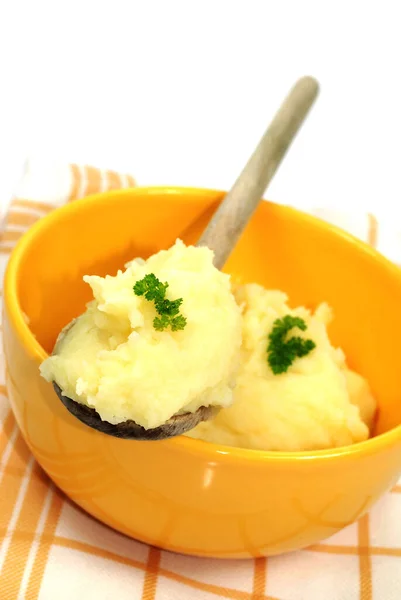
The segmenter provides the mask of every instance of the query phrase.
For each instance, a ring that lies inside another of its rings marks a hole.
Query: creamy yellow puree
[[[331,345],[326,329],[332,317],[330,308],[324,303],[313,313],[302,306],[291,310],[287,303],[287,295],[278,291],[269,291],[256,284],[248,284],[238,288],[235,295],[242,308],[242,341],[240,369],[237,378],[233,404],[227,408],[223,408],[213,420],[200,424],[186,435],[215,443],[260,450],[293,451],[324,449],[353,444],[368,439],[372,425],[376,404],[365,379],[347,368],[343,352]],[[306,356],[295,360],[286,373],[274,375],[267,361],[267,338],[275,320],[288,314],[301,317],[308,324],[305,333],[297,329],[290,333],[315,341],[317,347]]]

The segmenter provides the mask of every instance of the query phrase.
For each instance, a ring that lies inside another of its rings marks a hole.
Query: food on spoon
[[[95,298],[87,306],[87,310],[60,337],[53,354],[41,366],[41,373],[46,380],[55,381],[69,398],[95,409],[103,420],[116,424],[130,419],[147,429],[159,427],[176,413],[194,412],[201,406],[225,407],[231,404],[241,342],[241,312],[231,290],[230,277],[213,267],[213,252],[207,248],[188,247],[179,240],[168,250],[159,252],[146,260],[135,259],[115,276],[85,276],[84,280],[91,286]]]
[[[313,313],[302,306],[291,310],[287,303],[287,295],[278,291],[269,291],[256,284],[248,284],[237,288],[235,295],[243,310],[241,362],[232,405],[223,409],[211,420],[200,424],[186,435],[215,443],[258,450],[301,451],[334,448],[366,440],[370,435],[376,408],[376,404],[365,379],[347,368],[344,353],[332,346],[328,337],[327,327],[332,317],[330,308],[324,303]]]

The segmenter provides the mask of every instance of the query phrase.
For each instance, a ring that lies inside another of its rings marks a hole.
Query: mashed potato
[[[231,405],[241,342],[241,313],[232,293],[229,276],[218,271],[213,265],[213,253],[207,248],[186,247],[182,242],[178,241],[171,249],[157,253],[145,261],[138,259],[130,263],[114,277],[85,276],[84,280],[92,287],[94,298],[83,315],[67,330],[52,355],[41,365],[41,374],[49,381],[56,381],[67,397],[96,409],[102,419],[114,424],[131,419],[147,429],[157,427],[179,412],[194,412],[201,406],[225,406]],[[180,313],[188,320],[183,331],[156,331],[152,323],[157,313],[154,303],[134,294],[133,285],[151,272],[162,282],[168,282],[167,299],[183,298]]]
[[[366,381],[359,375],[347,369],[343,352],[332,347],[327,334],[327,326],[332,317],[328,305],[322,304],[313,314],[302,306],[293,310],[288,307],[286,294],[276,291],[269,291],[256,284],[248,284],[237,289],[236,297],[243,310],[242,331],[243,335],[241,364],[237,380],[232,406],[221,410],[213,420],[201,423],[186,435],[211,442],[251,449],[285,451],[298,451],[331,448],[359,442],[368,439],[375,411],[375,403]],[[289,314],[300,317],[307,323],[307,331],[293,330],[290,334],[313,340],[317,346],[306,356],[295,360],[286,373],[274,375],[267,361],[267,350],[268,336],[275,320]]]

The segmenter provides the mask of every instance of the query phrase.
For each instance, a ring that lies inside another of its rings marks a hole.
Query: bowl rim
[[[170,186],[141,186],[103,192],[85,197],[56,208],[33,224],[23,235],[11,252],[5,272],[4,281],[4,305],[19,341],[33,360],[39,365],[48,355],[30,330],[26,322],[18,299],[17,286],[17,276],[20,265],[33,240],[54,223],[60,221],[66,216],[80,211],[85,207],[101,203],[107,204],[111,198],[138,195],[187,195],[186,202],[201,198],[217,200],[224,195],[224,191],[198,187]],[[367,440],[352,445],[329,449],[309,451],[266,451],[233,447],[207,442],[182,435],[159,443],[172,445],[189,453],[206,456],[212,463],[215,459],[233,462],[243,462],[256,464],[265,463],[280,465],[284,462],[320,463],[327,460],[370,455],[393,445],[401,439],[401,425]],[[336,226],[310,214],[286,205],[264,200],[264,203],[293,216],[302,222],[308,223],[325,230],[338,237],[378,263],[393,277],[401,279],[401,269],[366,243]]]

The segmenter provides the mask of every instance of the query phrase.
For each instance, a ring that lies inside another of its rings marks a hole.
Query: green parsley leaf
[[[172,318],[170,322],[172,331],[183,330],[187,323],[187,319],[182,315],[175,316],[177,317]]]
[[[290,315],[287,315],[281,319],[278,319],[274,322],[272,330],[268,337],[269,343],[267,348],[268,362],[272,371],[276,375],[285,373],[292,364],[296,358],[300,358],[310,353],[316,346],[315,342],[309,339],[306,340],[298,336],[287,339],[287,335],[291,329],[296,327],[302,331],[306,330],[307,326],[304,320],[298,317],[294,317]]]
[[[160,282],[154,274],[151,273],[146,275],[143,279],[136,282],[133,288],[134,292],[138,296],[143,296],[149,301],[153,301],[157,312],[161,316],[154,317],[153,324],[155,330],[162,331],[170,326],[172,331],[182,330],[186,325],[187,321],[185,317],[180,314],[180,307],[183,301],[182,297],[175,300],[168,300],[165,296],[169,284]]]
[[[164,298],[168,284],[169,283],[161,283],[152,272],[141,280],[137,281],[134,286],[134,293],[138,296],[144,295],[147,300],[156,300]]]
[[[158,299],[155,300],[155,307],[158,313],[164,315],[162,314],[173,316],[179,314],[179,309],[184,299],[179,299],[172,301],[164,298],[160,300]]]
[[[163,315],[163,316],[154,318],[153,323],[154,329],[158,331],[162,331],[168,327],[170,323],[169,317],[167,315]]]

